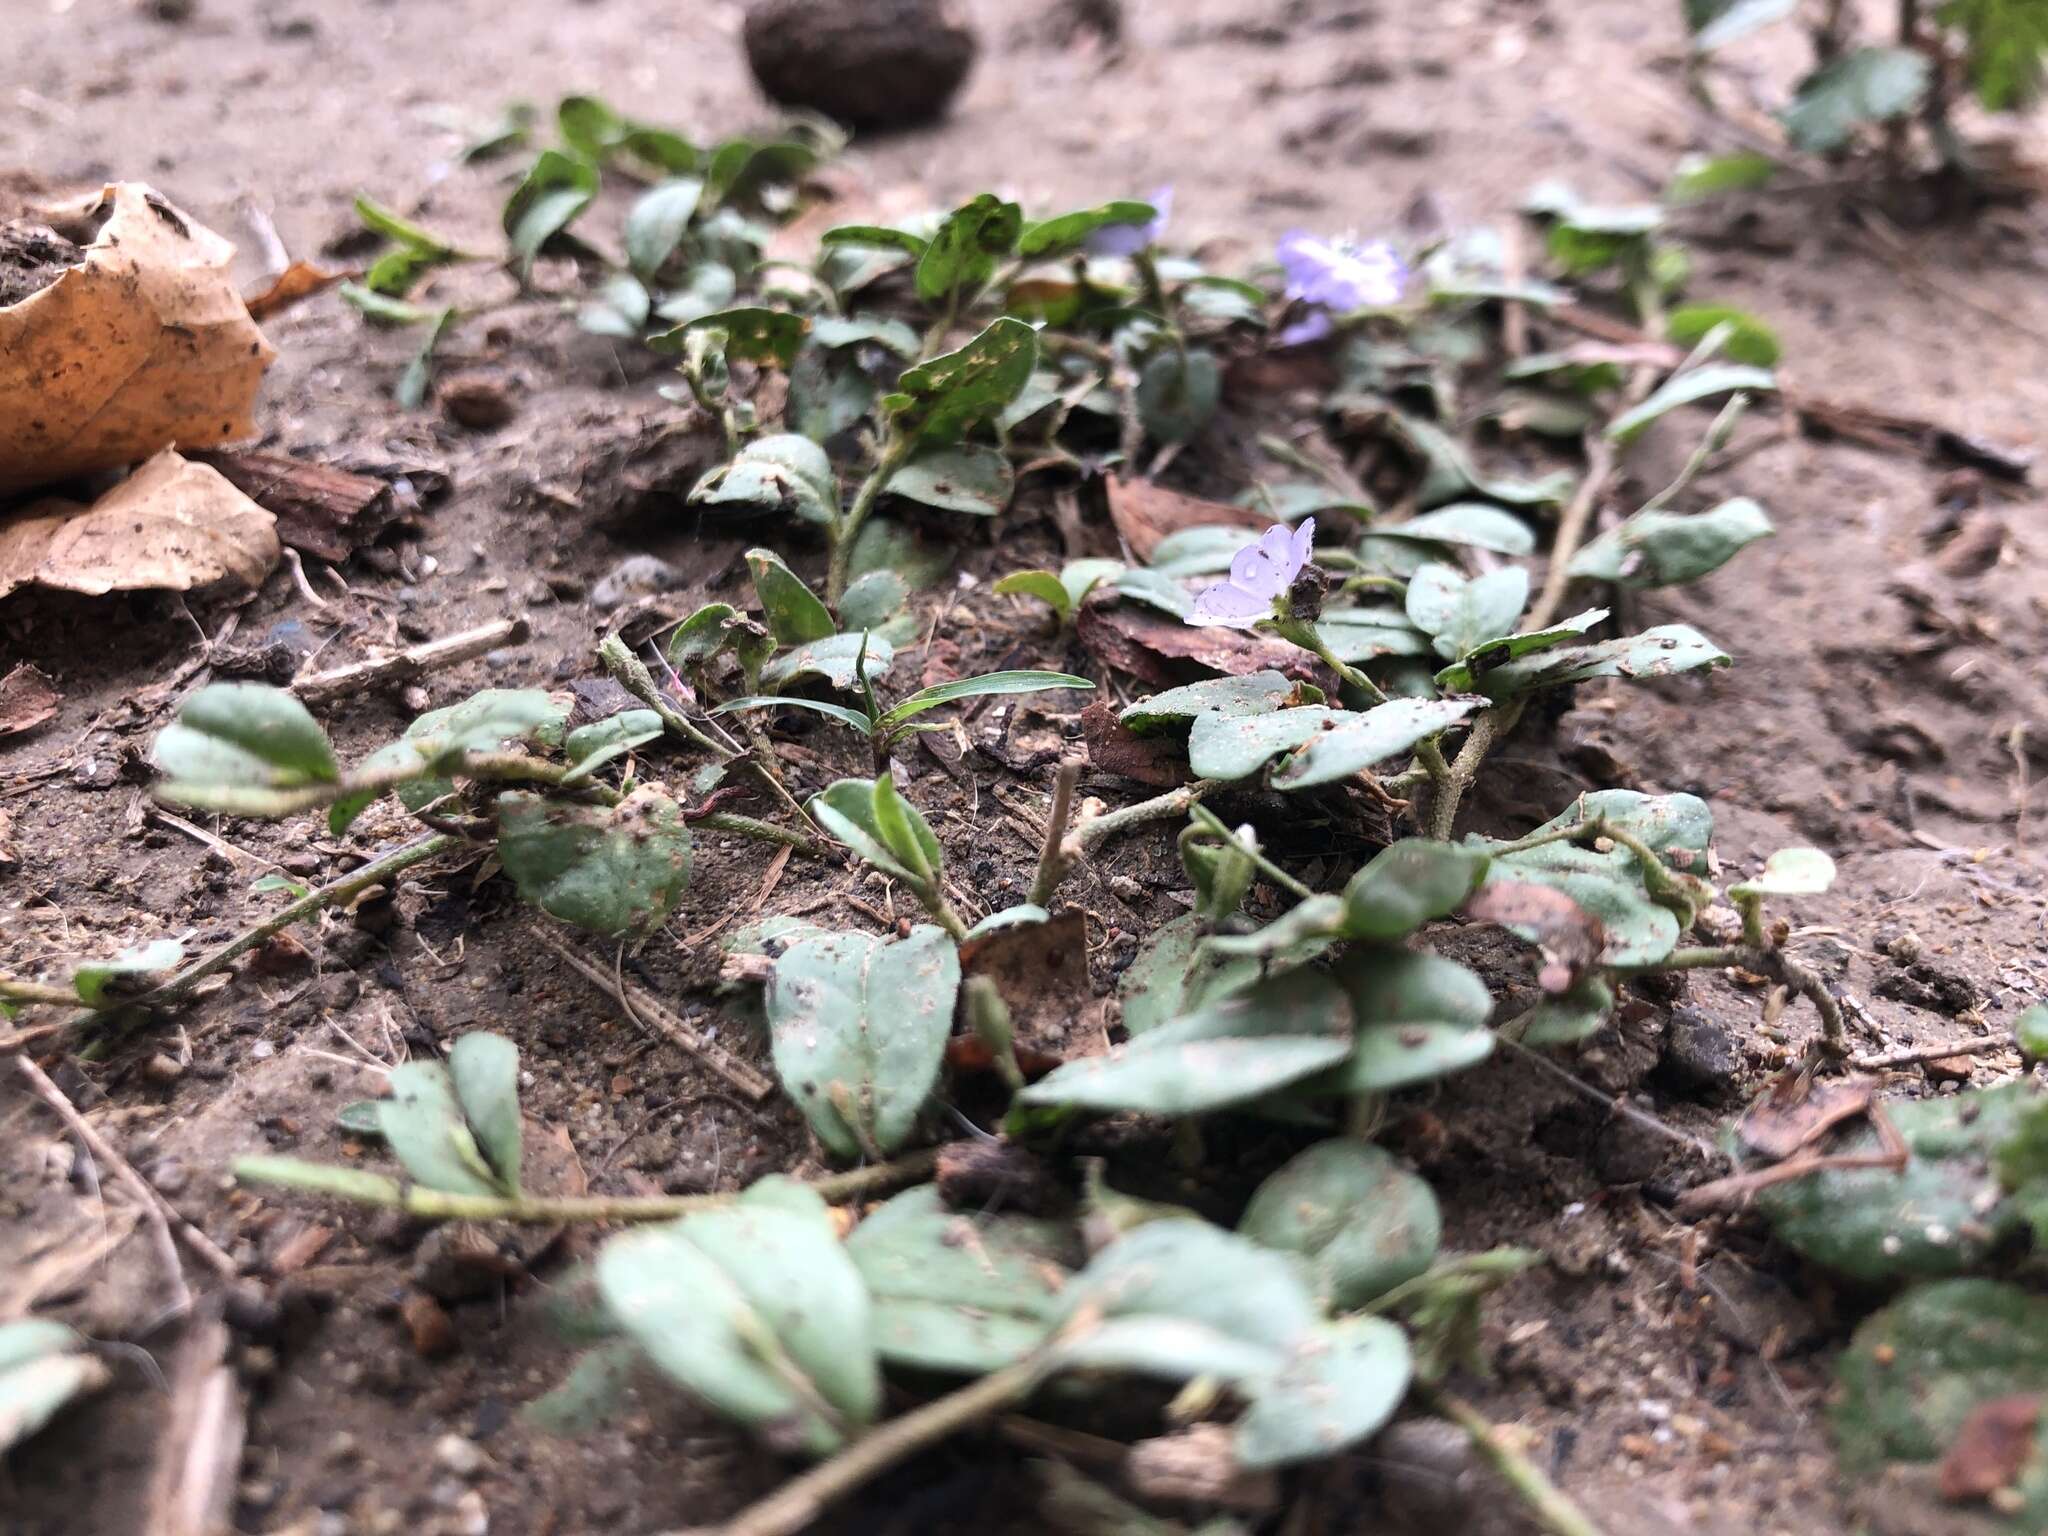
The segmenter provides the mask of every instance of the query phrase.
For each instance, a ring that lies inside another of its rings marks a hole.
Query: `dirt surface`
[[[237,1322],[236,1362],[253,1395],[239,1525],[246,1532],[468,1532],[637,1534],[715,1521],[783,1476],[780,1464],[653,1383],[588,1439],[551,1439],[517,1416],[574,1358],[543,1315],[574,1247],[449,1267],[446,1235],[231,1190],[222,1169],[245,1151],[361,1158],[334,1118],[389,1063],[485,1025],[519,1042],[532,1117],[565,1130],[592,1189],[694,1191],[817,1166],[793,1107],[742,1101],[540,948],[503,883],[451,862],[408,876],[394,904],[330,917],[155,1035],[60,1072],[60,1083],[142,1172],[276,1294]],[[0,962],[28,967],[164,935],[210,945],[271,908],[249,884],[273,868],[313,881],[407,834],[387,801],[338,846],[305,824],[221,823],[218,842],[151,811],[139,755],[202,659],[195,633],[343,662],[365,647],[522,615],[533,639],[427,681],[422,701],[371,693],[327,712],[338,745],[357,755],[482,684],[587,684],[608,614],[590,597],[628,556],[666,560],[638,624],[745,591],[746,530],[700,524],[679,497],[719,447],[658,397],[656,359],[577,332],[552,300],[514,302],[509,278],[460,275],[449,297],[504,306],[451,338],[446,367],[492,369],[514,414],[484,433],[390,403],[411,339],[372,330],[330,295],[274,320],[261,447],[449,491],[308,599],[282,571],[246,606],[19,596],[0,606],[0,658],[35,662],[65,695],[55,720],[0,747]],[[1702,494],[1757,496],[1780,532],[1686,595],[1641,601],[1643,622],[1695,621],[1739,659],[1734,669],[1648,688],[1581,688],[1569,714],[1525,724],[1467,825],[1523,831],[1593,785],[1696,791],[1713,803],[1722,869],[1747,871],[1786,843],[1817,843],[1842,867],[1834,894],[1789,902],[1794,949],[1848,992],[1859,1049],[1995,1034],[2048,986],[2048,887],[2025,835],[2029,782],[2048,770],[2046,530],[2035,491],[1898,452],[1783,435],[1767,410]],[[1461,1386],[1614,1534],[1846,1531],[1822,1426],[1830,1352],[1868,1301],[1817,1285],[1743,1221],[1687,1226],[1668,1212],[1726,1111],[1799,1050],[1813,1020],[1719,977],[1631,998],[1610,1030],[1564,1064],[1666,1124],[1650,1132],[1513,1053],[1404,1106],[1392,1137],[1439,1189],[1451,1247],[1526,1244],[1549,1258],[1489,1307],[1490,1379]],[[1242,263],[1292,225],[1383,230],[1426,206],[1453,226],[1502,215],[1536,179],[1562,175],[1591,197],[1641,198],[1699,138],[1673,78],[1678,6],[1540,0],[1435,6],[1202,1],[1130,6],[1120,54],[1022,4],[980,4],[985,53],[947,123],[851,152],[875,189],[914,184],[939,203],[995,183],[1036,209],[1175,186],[1175,236]],[[508,162],[458,168],[449,113],[487,122],[507,99],[598,90],[628,113],[710,135],[760,121],[729,4],[205,1],[174,25],[135,5],[26,6],[1,69],[0,162],[63,184],[138,177],[239,242],[252,289],[264,264],[252,218],[302,257],[345,243],[361,190],[489,248]],[[1925,228],[1905,205],[1881,220],[1822,190],[1688,219],[1701,289],[1773,321],[1796,389],[1936,417],[1956,431],[2030,448],[2048,405],[2048,296],[2038,209]],[[166,1356],[165,1287],[149,1243],[108,1229],[56,1120],[9,1086],[0,1099],[0,1316],[27,1304]],[[978,714],[955,753],[909,751],[902,766],[948,847],[970,920],[1028,885],[1050,763],[1080,721],[1052,695]],[[761,1060],[745,1011],[714,991],[718,935],[748,912],[816,911],[872,929],[897,911],[874,882],[709,838],[682,912],[627,969],[699,1027]],[[137,1354],[116,1384],[0,1470],[6,1527],[29,1536],[137,1530],[162,1400]],[[969,531],[961,586],[927,602],[940,639],[899,653],[899,678],[1086,663],[985,585],[1060,552],[1050,507],[1029,498],[994,539]],[[1038,1529],[1031,1454],[970,1438],[882,1481],[828,1523],[845,1532]],[[1435,1533],[1502,1529],[1494,1499],[1445,1503],[1427,1468],[1369,1450],[1294,1478],[1302,1533],[1363,1530],[1403,1509]],[[1094,990],[1105,995],[1144,931],[1186,909],[1185,881],[1165,830],[1124,842],[1080,883]],[[1497,979],[1506,1016],[1529,985],[1523,958],[1451,928],[1433,938]],[[1364,855],[1305,827],[1274,849],[1320,886]],[[1769,100],[1793,66],[1764,42],[1738,51],[1732,90]],[[794,777],[808,791],[858,766],[826,737],[798,744]],[[1679,426],[1634,456],[1635,492],[1663,485],[1690,444]],[[1216,1187],[1151,1190],[1229,1214],[1236,1176]],[[1239,1149],[1232,1168],[1267,1168],[1293,1144],[1279,1136]],[[1104,1432],[1145,1433],[1152,1400],[1105,1412]],[[452,1431],[485,1452],[466,1474],[435,1442]],[[1117,803],[1151,792],[1107,776],[1085,787]],[[1997,1052],[1976,1058],[1979,1082],[2017,1068]],[[1896,1091],[1944,1090],[1914,1067]]]

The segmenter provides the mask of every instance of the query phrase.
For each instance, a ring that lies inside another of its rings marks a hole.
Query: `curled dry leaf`
[[[959,954],[963,977],[983,976],[992,982],[1010,1010],[1016,1048],[1027,1075],[1040,1075],[1068,1059],[1102,1048],[1101,1007],[1093,996],[1088,977],[1085,916],[1077,909],[1066,909],[1041,922],[1008,924],[971,937],[961,944]]]
[[[250,319],[259,321],[289,308],[301,301],[352,275],[347,269],[327,270],[304,260],[293,262],[260,293],[245,302]]]
[[[97,228],[80,263],[31,296],[0,310],[0,352],[12,365],[0,379],[0,494],[136,463],[174,444],[200,448],[254,435],[249,409],[273,353],[230,279],[233,246],[139,183],[110,184],[88,207],[52,212],[53,223]]]
[[[2037,1425],[2041,1415],[2041,1397],[2032,1393],[1994,1398],[1977,1405],[1963,1423],[1939,1467],[1939,1487],[1944,1498],[1957,1502],[1988,1499],[2000,1489],[2016,1484],[2035,1450]]]
[[[1782,1160],[1817,1142],[1830,1128],[1866,1113],[1874,1098],[1878,1079],[1866,1076],[1819,1081],[1792,1074],[1780,1078],[1744,1115],[1736,1128],[1743,1144],[1764,1158]]]
[[[22,662],[0,678],[0,740],[36,729],[56,715],[63,699],[52,680],[32,664]]]
[[[1206,500],[1173,491],[1144,480],[1112,478],[1105,483],[1110,515],[1121,537],[1140,560],[1149,562],[1156,548],[1169,535],[1197,527],[1222,526],[1262,531],[1271,524],[1268,517],[1252,508]]]
[[[1570,990],[1598,959],[1607,942],[1603,923],[1569,896],[1554,887],[1514,881],[1496,881],[1481,887],[1464,905],[1465,915],[1475,920],[1496,923],[1513,929],[1541,948],[1545,961],[1537,979],[1546,994],[1560,995]]]
[[[1180,619],[1129,603],[1106,602],[1092,597],[1079,612],[1076,629],[1083,646],[1103,663],[1156,686],[1170,686],[1187,681],[1192,671],[1184,662],[1211,673],[1243,676],[1275,670],[1299,681],[1315,682],[1328,696],[1337,694],[1336,678],[1309,653],[1285,641],[1249,631],[1188,625]]]
[[[90,594],[139,589],[191,590],[226,579],[253,589],[281,558],[274,517],[209,467],[189,462],[166,449],[90,506],[55,498],[33,501],[10,521],[0,522],[0,598],[27,583]]]

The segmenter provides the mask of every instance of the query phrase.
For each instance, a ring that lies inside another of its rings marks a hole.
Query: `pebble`
[[[643,553],[627,557],[593,585],[590,592],[591,605],[602,611],[609,611],[638,596],[667,591],[683,584],[682,574],[671,564],[655,556]]]
[[[1721,1093],[1734,1088],[1744,1065],[1732,1031],[1694,1006],[1682,1006],[1672,1009],[1664,1040],[1660,1062],[1661,1073],[1682,1091]]]
[[[452,1321],[437,1301],[422,1292],[410,1292],[400,1306],[401,1314],[409,1332],[415,1352],[423,1358],[439,1358],[455,1352],[459,1344]]]
[[[463,1435],[451,1432],[441,1436],[434,1444],[434,1459],[440,1467],[460,1478],[473,1479],[488,1466],[488,1457],[481,1447]]]

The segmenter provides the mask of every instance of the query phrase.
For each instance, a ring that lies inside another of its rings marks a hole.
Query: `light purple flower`
[[[1088,254],[1100,257],[1129,258],[1152,246],[1163,236],[1172,209],[1173,187],[1165,186],[1154,191],[1147,200],[1155,209],[1155,217],[1146,224],[1113,224],[1100,227],[1087,236],[1084,247]]]
[[[1257,542],[1244,548],[1232,559],[1229,578],[1198,593],[1189,621],[1197,625],[1252,629],[1259,621],[1274,617],[1277,607],[1311,558],[1315,523],[1311,516],[1291,530],[1284,523],[1269,528]]]
[[[1282,237],[1277,248],[1278,260],[1287,278],[1286,298],[1341,313],[1358,309],[1387,307],[1400,301],[1407,271],[1391,246],[1381,240],[1363,244],[1343,239],[1326,239],[1297,230]]]

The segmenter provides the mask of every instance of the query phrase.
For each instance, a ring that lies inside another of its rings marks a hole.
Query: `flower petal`
[[[1313,558],[1313,541],[1316,522],[1312,516],[1304,519],[1295,529],[1289,551],[1287,580],[1289,587]]]
[[[1273,596],[1248,590],[1231,582],[1213,584],[1197,595],[1189,620],[1191,624],[1221,626],[1250,629],[1261,620],[1273,616]]]
[[[1333,331],[1334,326],[1330,316],[1326,310],[1318,308],[1311,310],[1300,319],[1282,328],[1276,338],[1280,345],[1291,346],[1302,345],[1323,339]]]

